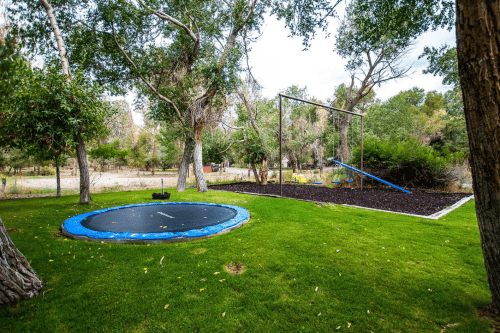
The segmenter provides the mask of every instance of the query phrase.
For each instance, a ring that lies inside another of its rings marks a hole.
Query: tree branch
[[[158,92],[158,90],[153,87],[150,82],[145,79],[142,75],[143,74],[138,73],[138,77],[156,94],[158,98],[171,105],[174,109],[179,120],[184,127],[185,124],[183,119],[181,116],[180,112],[174,102],[169,99]],[[136,71],[138,71],[138,69],[136,65],[123,49],[116,39],[116,34],[115,29],[113,23],[112,25],[113,37],[115,44],[116,45],[120,52],[125,58],[129,64],[133,66]]]
[[[194,42],[198,44],[199,42],[199,38],[185,25],[181,22],[169,15],[158,10],[153,9],[145,4],[142,0],[139,0],[140,3],[154,14],[160,18],[171,22],[176,25],[182,29],[192,38]],[[196,24],[195,25],[197,28]]]

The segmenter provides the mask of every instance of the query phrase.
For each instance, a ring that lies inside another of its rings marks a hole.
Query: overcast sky
[[[335,34],[339,24],[338,19],[333,20],[329,28],[330,36],[325,38],[325,33],[318,33],[307,51],[303,51],[302,39],[289,37],[289,30],[285,28],[283,21],[278,21],[273,17],[268,17],[261,30],[262,34],[252,46],[249,55],[249,64],[256,79],[263,87],[263,96],[269,98],[274,98],[281,91],[292,85],[307,86],[309,97],[315,97],[326,103],[327,98],[331,98],[336,87],[342,83],[350,84],[350,78],[344,67],[347,61],[339,57],[334,51]],[[434,90],[443,93],[452,87],[442,85],[442,77],[435,77],[431,74],[422,74],[422,70],[428,66],[426,59],[417,59],[422,53],[425,46],[431,46],[438,47],[446,43],[455,46],[456,42],[455,31],[441,30],[427,33],[418,38],[407,58],[408,64],[413,65],[407,78],[389,81],[374,89],[377,97],[383,101],[403,91],[416,87],[423,88],[426,92]],[[138,124],[142,124],[142,115],[133,111],[134,121]],[[127,101],[132,102],[132,95],[128,96]]]
[[[338,26],[338,20],[333,22],[330,28],[331,36],[326,38],[323,33],[317,35],[308,51],[303,51],[302,39],[288,37],[289,33],[284,26],[284,21],[277,21],[274,17],[270,17],[266,20],[262,35],[252,47],[249,58],[250,65],[254,76],[264,88],[263,93],[265,97],[272,98],[290,85],[307,86],[309,95],[324,101],[332,96],[335,88],[342,83],[350,83],[350,78],[344,67],[347,61],[340,58],[334,51],[335,33]],[[422,74],[422,70],[427,67],[427,60],[417,58],[423,52],[424,46],[431,46],[438,47],[443,44],[456,45],[455,31],[442,30],[428,33],[420,37],[408,57],[408,64],[413,64],[409,77],[395,81],[390,81],[375,89],[377,97],[384,101],[400,92],[416,86],[428,91],[435,90],[443,92],[451,88],[441,84],[442,78],[427,74]]]

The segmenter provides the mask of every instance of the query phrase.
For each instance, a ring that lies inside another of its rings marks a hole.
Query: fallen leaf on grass
[[[214,272],[214,275],[216,275],[220,274],[220,272]]]
[[[346,327],[350,328],[351,324],[352,323],[347,322],[347,323],[348,326]]]
[[[222,279],[218,281],[221,282],[221,283],[225,281],[225,279]]]
[[[222,314],[222,317],[225,317],[226,313],[224,311]]]
[[[166,304],[164,307],[164,309],[167,309],[169,306],[169,304]]]
[[[202,292],[207,288],[202,288],[198,291]]]

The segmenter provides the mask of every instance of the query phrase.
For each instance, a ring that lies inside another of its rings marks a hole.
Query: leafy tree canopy
[[[423,71],[424,74],[429,73],[435,76],[438,75],[443,77],[443,84],[450,85],[454,88],[459,88],[460,85],[458,72],[457,55],[456,47],[451,47],[446,44],[437,49],[433,47],[425,47],[424,52],[419,58],[425,57],[429,62],[429,67]]]

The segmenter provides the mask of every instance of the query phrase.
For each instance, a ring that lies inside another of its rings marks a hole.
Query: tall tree
[[[0,307],[4,304],[15,302],[25,299],[36,297],[39,293],[43,286],[43,283],[24,256],[14,244],[10,238],[3,222],[0,217]],[[4,74],[7,69],[11,74],[13,69],[17,70],[24,67],[25,63],[18,53],[17,42],[6,37],[10,29],[8,20],[5,20],[4,24],[0,25],[0,73]],[[4,75],[0,75],[0,110],[5,102],[6,92],[12,93],[19,82],[16,77],[7,77]],[[3,168],[5,161],[4,152],[0,150],[0,169]],[[0,119],[3,124],[5,120],[0,112]],[[10,54],[10,61],[6,61],[6,54]],[[5,84],[5,81],[10,81],[11,84]],[[3,1],[0,5],[4,5]]]
[[[343,58],[349,59],[345,69],[351,74],[351,82],[347,94],[346,111],[353,111],[360,101],[370,94],[375,86],[379,86],[388,81],[404,77],[412,65],[405,64],[404,60],[411,44],[411,39],[399,38],[397,31],[386,30],[386,34],[376,41],[365,36],[371,32],[366,26],[358,24],[356,15],[368,15],[364,12],[360,13],[358,9],[359,3],[355,1],[348,6],[345,19],[341,23],[336,39],[336,52]],[[347,161],[350,157],[348,137],[352,115],[346,113],[341,115],[340,156],[342,160]],[[370,23],[375,26],[381,24],[375,16]],[[359,89],[354,87],[359,81]]]
[[[500,70],[498,66],[500,62],[500,26],[497,21],[500,16],[500,0],[389,0],[383,1],[359,0],[359,12],[372,14],[356,16],[358,23],[371,30],[365,37],[378,41],[389,31],[397,31],[399,37],[411,39],[430,29],[456,24],[458,69],[463,98],[470,152],[470,160],[476,204],[476,211],[481,238],[481,242],[491,294],[491,310],[500,315],[500,138],[500,129],[498,125],[500,121]],[[371,22],[375,17],[383,23],[372,27]]]
[[[239,113],[239,119],[250,123],[257,141],[258,153],[256,154],[252,154],[252,156],[259,157],[257,161],[261,164],[260,177],[256,176],[256,182],[260,185],[267,185],[267,181],[269,168],[270,148],[266,140],[269,136],[270,132],[260,126],[258,122],[264,121],[270,110],[276,111],[273,107],[272,102],[263,99],[260,93],[260,87],[256,81],[246,78],[248,79],[237,88],[237,95],[242,104],[240,109],[244,109],[246,112],[245,117]],[[255,160],[251,160],[250,163],[253,167],[255,176],[256,174],[255,167]],[[252,142],[247,141],[245,134],[246,145]]]
[[[69,18],[78,14],[78,9],[74,1],[53,1],[56,5],[56,12],[50,2],[46,0],[33,1],[21,0],[12,0],[13,4],[10,9],[10,16],[13,22],[16,22],[15,34],[21,37],[27,44],[28,49],[35,52],[31,56],[41,55],[47,64],[58,58],[62,74],[68,83],[73,79],[70,70],[70,62],[68,59],[68,51],[64,37],[64,29],[61,28],[61,20],[66,30],[72,30]],[[80,171],[80,203],[85,204],[91,200],[90,191],[90,178],[85,147],[83,122],[80,122],[80,127],[74,138],[76,142],[76,153]],[[55,49],[51,43],[55,41]]]
[[[177,188],[179,192],[185,189],[187,168],[193,153],[198,191],[208,191],[202,169],[202,136],[204,127],[212,121],[217,121],[225,105],[225,96],[237,82],[237,74],[240,70],[240,60],[243,54],[244,37],[259,27],[267,2],[255,0],[220,1],[195,1],[191,0],[175,1],[132,1],[116,0],[112,1],[96,0],[81,13],[85,18],[86,25],[80,25],[80,29],[75,31],[79,45],[73,48],[73,57],[87,69],[103,80],[111,83],[116,87],[123,89],[136,86],[141,94],[160,106],[153,108],[153,119],[170,122],[173,118],[183,126],[186,140],[183,160],[180,168]],[[85,37],[96,41],[95,45],[85,44]]]
[[[476,210],[481,238],[481,242],[491,294],[491,308],[496,314],[500,314],[500,129],[498,125],[500,121],[500,70],[498,65],[500,61],[500,25],[498,24],[500,15],[500,1],[491,1],[457,0],[457,21],[456,26],[458,67],[463,98],[465,115],[470,151],[470,162],[473,180],[473,186],[476,202]]]

